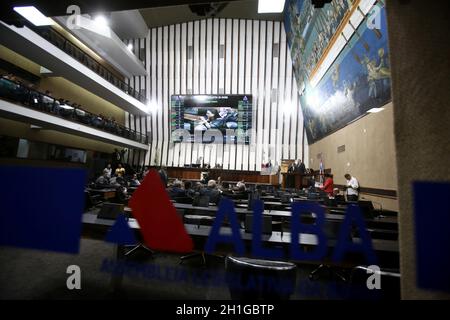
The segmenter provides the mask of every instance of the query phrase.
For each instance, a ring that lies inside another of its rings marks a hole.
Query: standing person
[[[125,168],[123,168],[121,163],[119,163],[118,166],[115,171],[115,175],[118,177],[119,177],[123,178],[125,174]]]
[[[299,159],[298,160],[296,170],[296,172],[303,174],[301,175],[305,174],[306,170],[304,163]]]
[[[297,164],[297,160],[296,160],[290,164],[288,168],[288,173],[294,173],[296,170]]]
[[[358,180],[354,177],[347,173],[346,175],[344,176],[347,181],[345,188],[346,188],[347,192],[347,201],[358,201],[359,191],[359,184]]]
[[[330,197],[333,196],[333,190],[334,186],[333,175],[328,173],[326,173],[325,176],[325,181],[323,185],[320,189],[328,194]]]
[[[121,157],[119,152],[118,149],[114,149],[114,152],[112,153],[111,160],[114,167],[115,168],[117,167],[118,163],[122,162],[121,161]],[[104,126],[107,127],[107,124]]]
[[[104,172],[106,172],[108,176],[108,179],[110,179],[112,174],[112,168],[110,163],[108,163],[106,169],[105,167]]]
[[[168,175],[165,169],[165,167],[161,167],[159,171],[158,172],[160,176],[162,182],[165,188],[167,187],[168,181]]]

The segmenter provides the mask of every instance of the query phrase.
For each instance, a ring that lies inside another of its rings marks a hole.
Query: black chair
[[[86,191],[84,192],[85,196],[85,211],[89,210],[103,203],[102,198],[100,194],[92,194],[88,191]]]
[[[192,201],[192,205],[194,206],[203,207],[208,207],[209,205],[210,199],[209,195],[205,194],[203,194],[195,193],[194,197]]]
[[[311,192],[310,191],[307,195],[307,199],[310,200],[319,200],[320,198],[319,193]]]
[[[293,198],[291,194],[288,193],[280,195],[280,200],[282,204],[291,204],[293,202]]]
[[[193,198],[192,198],[188,196],[185,196],[181,197],[174,197],[173,200],[178,203],[187,204],[192,204],[193,202]]]
[[[258,299],[259,300],[288,300],[295,290],[296,284],[296,265],[292,263],[286,262],[254,259],[243,257],[236,257],[228,256],[225,261],[226,273],[226,280],[230,291],[231,299],[236,300]]]
[[[374,217],[374,207],[372,201],[368,201],[360,200],[356,203],[359,205],[361,212],[365,218],[369,218],[369,219]]]
[[[199,228],[201,224],[202,225],[212,225],[214,221],[214,217],[202,215],[191,214],[187,214],[183,216],[183,222],[187,224],[196,224]],[[200,257],[202,262],[202,266],[206,266],[207,261],[206,260],[207,257],[213,257],[221,259],[225,257],[221,255],[212,254],[208,254],[203,251],[199,252],[194,252],[180,257],[180,261],[179,264],[182,264],[184,261]]]
[[[327,272],[329,276],[337,278],[344,282],[347,282],[347,278],[339,268],[326,263],[322,263],[308,275],[311,280],[317,280],[323,272]],[[326,220],[324,227],[324,232],[328,240],[337,240],[340,228],[340,224],[335,221]]]

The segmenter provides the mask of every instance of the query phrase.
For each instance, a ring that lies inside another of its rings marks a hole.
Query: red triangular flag
[[[134,193],[129,202],[132,212],[138,223],[145,243],[150,248],[160,251],[167,251],[181,253],[191,252],[193,249],[193,241],[186,231],[184,225],[170,199],[161,181],[159,173],[155,170],[150,170],[142,183]]]

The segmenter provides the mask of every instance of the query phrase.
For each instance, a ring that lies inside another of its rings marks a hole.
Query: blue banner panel
[[[417,286],[423,288],[450,292],[450,183],[415,182],[413,186],[414,192],[415,222],[417,277]]]
[[[0,170],[0,176],[3,182],[0,186],[0,191],[2,202],[0,209],[0,245],[4,245],[61,252],[78,254],[82,222],[82,215],[84,207],[84,188],[86,176],[85,170],[79,169],[2,166]]]

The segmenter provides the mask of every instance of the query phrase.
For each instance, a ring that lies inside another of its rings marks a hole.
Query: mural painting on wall
[[[350,9],[353,1],[347,0],[334,0],[320,9],[315,9],[310,0],[289,0],[285,12],[285,27],[295,73],[299,88],[302,88],[322,55],[330,40],[332,38],[344,16]]]
[[[352,5],[352,1],[333,1],[320,9],[314,9],[309,0],[288,1],[285,19],[285,24],[288,35],[295,74],[300,89],[303,93],[300,99],[303,111],[309,143],[313,143],[361,116],[366,113],[369,109],[383,106],[391,100],[390,66],[388,56],[388,40],[385,11],[382,4],[376,4],[379,8],[379,28],[368,29],[366,21],[367,17],[362,21],[345,46],[323,76],[313,88],[309,81],[310,73],[315,67],[334,32],[341,22],[346,13]],[[330,9],[337,18],[325,22],[331,26],[323,28],[318,17],[325,15]],[[299,49],[319,47],[318,54],[311,55],[311,51],[303,51]],[[326,30],[325,34],[320,37],[320,30]],[[319,34],[315,31],[309,29],[319,29]],[[291,20],[296,16],[296,22]],[[314,37],[308,36],[315,33]],[[314,44],[323,42],[319,45]]]

